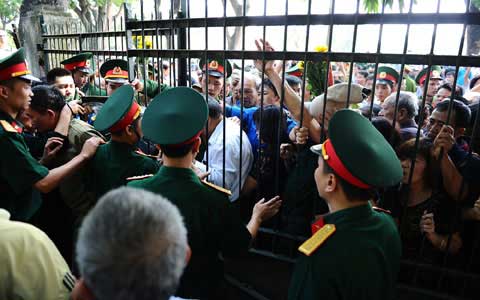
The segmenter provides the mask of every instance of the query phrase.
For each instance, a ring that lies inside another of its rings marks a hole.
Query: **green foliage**
[[[378,13],[380,11],[382,0],[363,0],[364,9],[368,12]],[[392,8],[393,4],[394,4],[394,0],[385,0],[385,6]],[[405,2],[404,0],[398,0],[399,6],[401,11],[404,8]],[[416,0],[414,0],[414,3],[416,3]]]
[[[471,2],[476,8],[480,9],[480,0],[471,0]]]
[[[307,64],[307,76],[312,96],[317,96],[322,94],[325,90],[325,83],[327,71],[327,65],[325,61],[313,62],[309,61]]]
[[[0,19],[2,23],[2,25],[4,25],[12,21],[19,15],[20,7],[22,3],[23,0],[1,0],[0,3]]]

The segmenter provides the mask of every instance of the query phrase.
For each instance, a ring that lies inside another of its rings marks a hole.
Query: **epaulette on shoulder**
[[[138,150],[134,152],[136,153],[136,154],[147,157],[154,159],[158,159],[158,157],[154,155],[146,154],[143,152],[139,150]]]
[[[309,256],[313,253],[336,231],[336,228],[334,224],[326,224],[319,230],[310,238],[303,243],[298,249],[301,252],[308,256]]]
[[[155,175],[151,174],[145,174],[147,175],[134,176],[126,178],[127,181],[141,180],[144,179],[149,178]]]
[[[6,132],[10,132],[17,133],[17,131],[10,123],[5,120],[0,120],[0,123],[3,128]]]
[[[231,196],[232,194],[230,190],[223,188],[206,181],[207,180],[202,180],[202,183],[207,186],[225,194],[228,196]]]
[[[382,212],[385,213],[389,215],[391,215],[391,211],[389,210],[383,209],[375,206],[371,207],[374,208],[372,209],[378,212]]]

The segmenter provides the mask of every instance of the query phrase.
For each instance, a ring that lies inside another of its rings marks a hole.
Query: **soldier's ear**
[[[192,149],[193,154],[194,153],[198,153],[199,151],[199,150],[201,143],[201,138],[199,137],[198,136],[194,142]]]
[[[9,89],[8,87],[4,85],[0,85],[0,98],[4,99],[8,98],[9,93]]]
[[[335,191],[338,187],[338,182],[339,184],[337,177],[332,173],[330,173],[328,174],[327,183],[325,187],[325,192],[329,192],[330,193]]]

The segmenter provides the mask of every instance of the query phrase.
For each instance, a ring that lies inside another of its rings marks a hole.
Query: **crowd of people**
[[[401,258],[442,266],[448,253],[451,266],[472,265],[471,254],[475,250],[476,226],[480,219],[479,163],[475,117],[480,100],[480,73],[478,68],[453,68],[446,66],[405,66],[401,76],[398,65],[381,65],[333,63],[323,71],[330,80],[328,88],[317,95],[303,62],[257,61],[243,69],[221,58],[200,59],[197,72],[190,72],[190,88],[177,86],[167,63],[159,73],[153,61],[146,71],[148,78],[142,78],[142,72],[130,72],[127,60],[111,59],[94,66],[92,53],[82,53],[62,61],[62,65],[49,70],[43,82],[30,74],[22,49],[0,60],[0,192],[0,264],[7,267],[0,271],[0,296],[6,300],[16,295],[23,299],[115,299],[175,298],[222,299],[223,266],[219,254],[233,257],[246,252],[262,226],[309,239],[300,247],[288,299],[317,299],[320,294],[335,299],[351,299],[361,287],[371,299],[392,298]],[[353,239],[360,239],[358,256],[344,250]],[[105,103],[84,103],[85,96],[107,96]],[[258,51],[275,51],[266,41],[256,40]],[[369,280],[381,282],[382,290],[367,290]],[[372,267],[372,277],[356,278],[361,270]],[[385,254],[380,262],[375,254],[360,251],[374,248]],[[399,274],[405,280],[413,276],[407,271]],[[317,231],[328,237],[318,242]],[[356,284],[336,290],[347,281]],[[333,264],[324,257],[338,257]],[[430,285],[431,278],[420,278]],[[351,67],[353,78],[347,79]]]

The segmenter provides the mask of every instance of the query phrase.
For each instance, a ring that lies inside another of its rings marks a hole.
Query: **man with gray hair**
[[[181,216],[177,208],[163,197],[144,190],[122,187],[105,194],[84,220],[80,230],[76,247],[78,267],[82,278],[78,281],[72,294],[72,300],[106,299],[127,300],[142,299],[171,300],[179,298],[172,297],[176,290],[185,267],[190,256],[190,251],[187,241],[187,233]]]
[[[418,126],[414,119],[418,112],[418,99],[416,95],[410,92],[400,91],[398,103],[398,108],[396,118],[396,124],[395,126],[399,128],[400,134],[403,141],[413,138],[415,138],[418,130]],[[395,105],[397,93],[393,93],[385,99],[385,100],[382,104],[382,109],[379,114],[387,119],[392,123],[394,118],[395,112]]]

